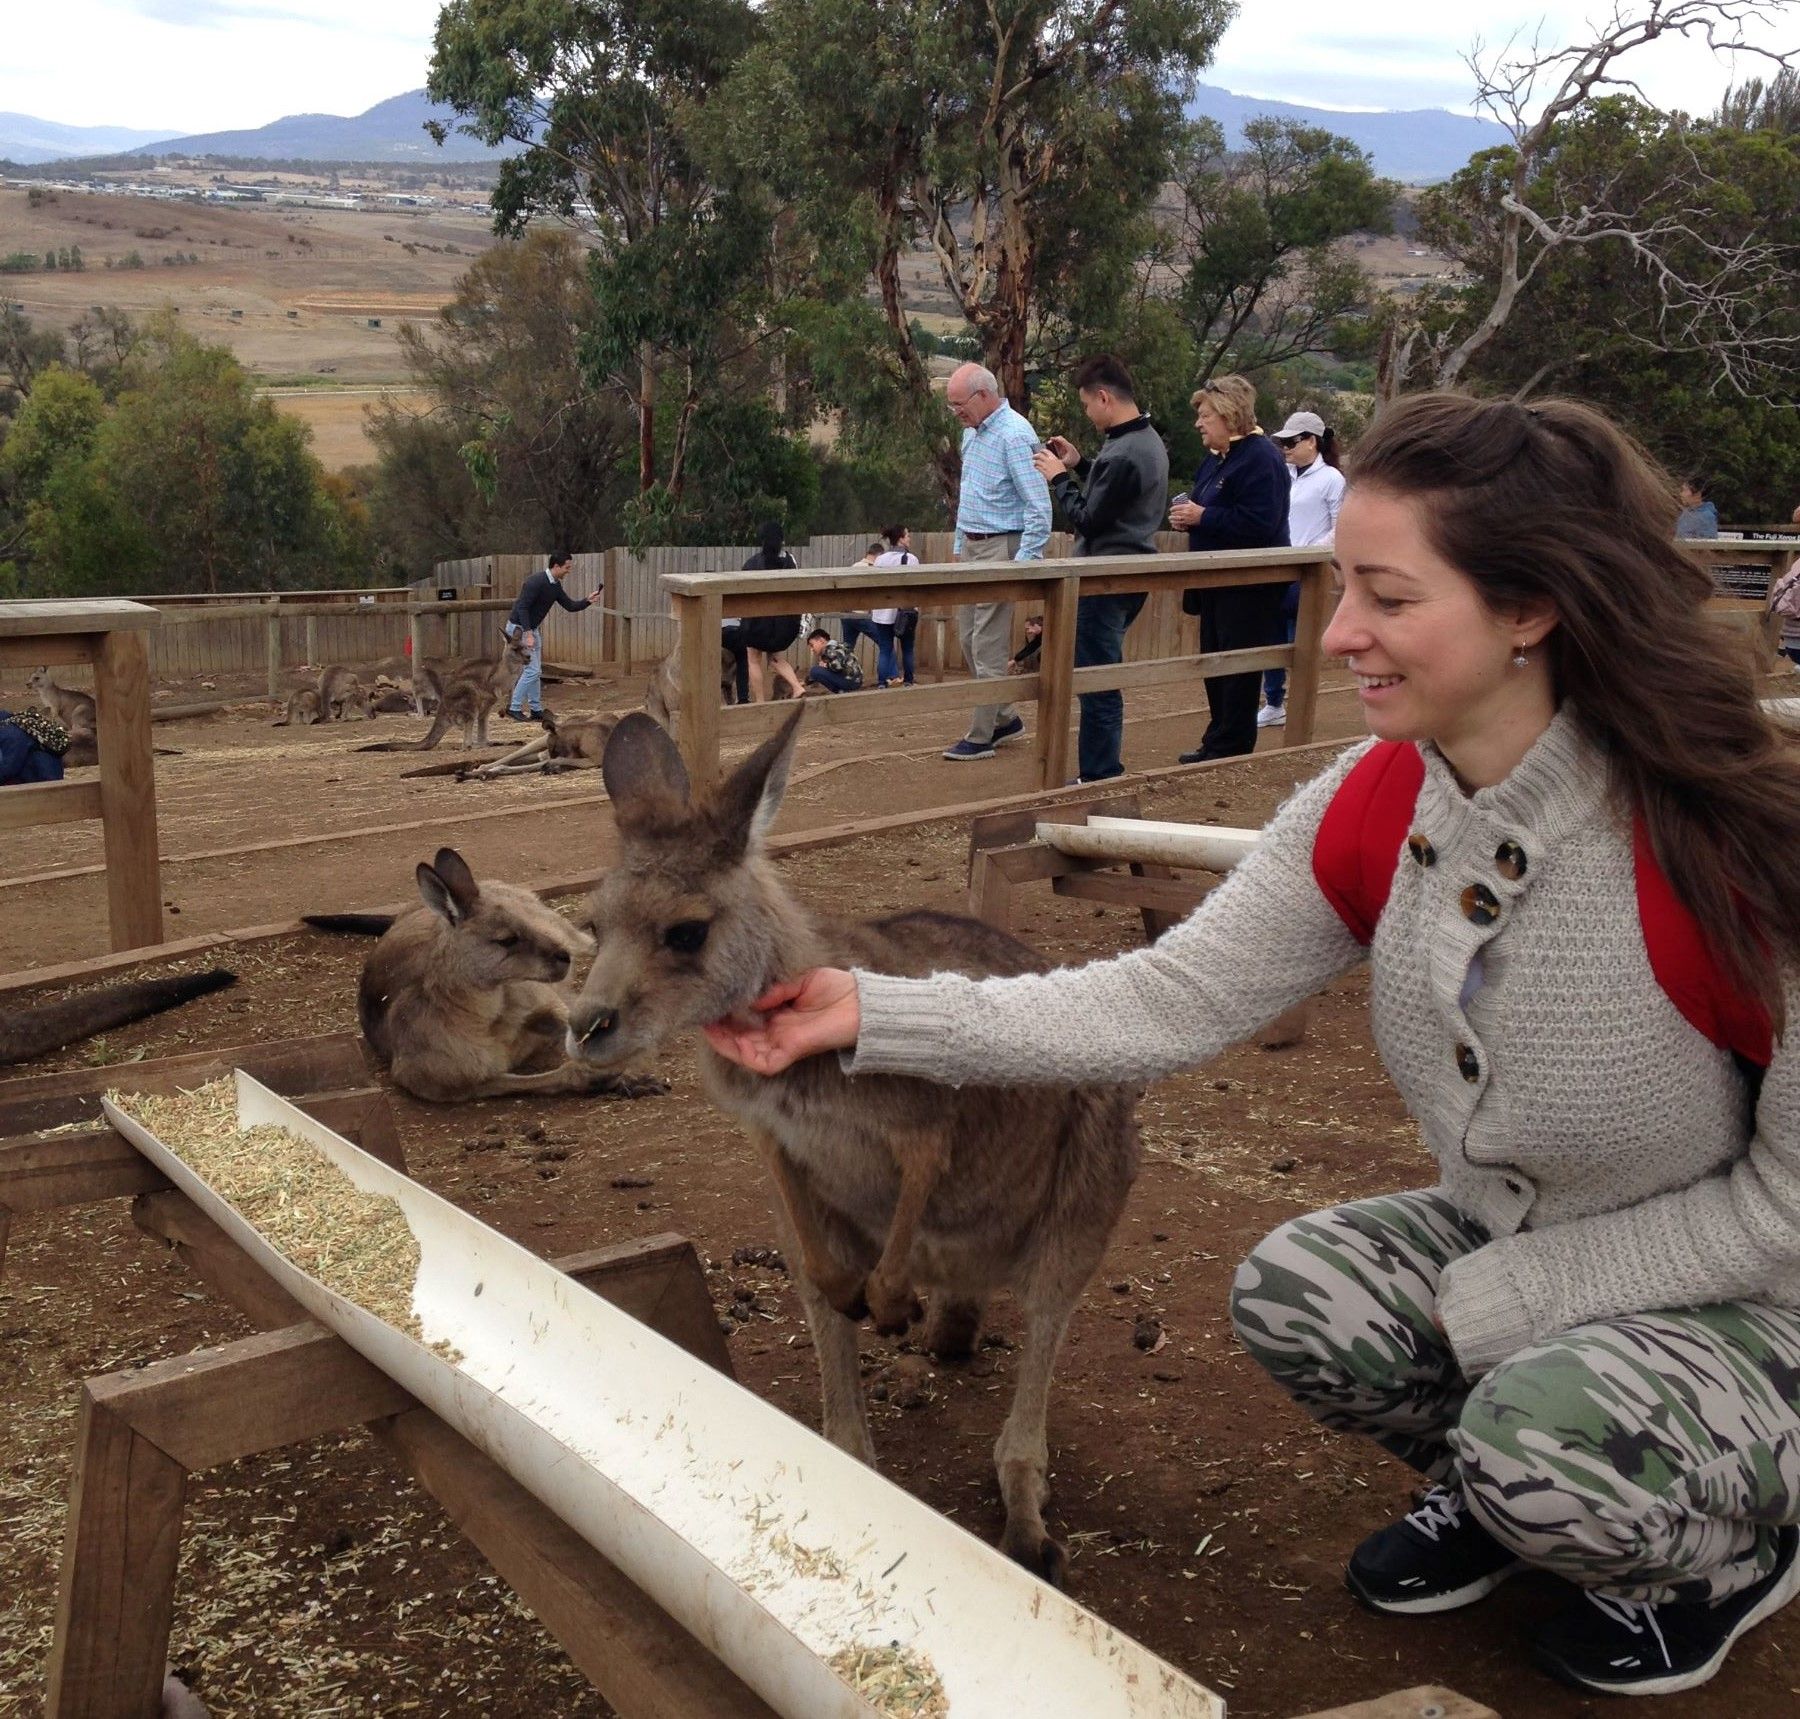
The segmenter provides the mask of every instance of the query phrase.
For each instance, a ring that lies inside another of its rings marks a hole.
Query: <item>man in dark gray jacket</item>
[[[1108,354],[1084,360],[1074,375],[1086,417],[1105,436],[1101,448],[1090,461],[1063,437],[1051,437],[1033,458],[1077,538],[1076,557],[1155,553],[1155,537],[1168,508],[1169,461],[1166,446],[1136,402],[1134,381],[1121,361]],[[1078,606],[1074,659],[1075,667],[1121,663],[1125,633],[1145,604],[1146,593],[1081,597]],[[1102,781],[1125,773],[1121,759],[1124,707],[1122,693],[1111,690],[1080,695],[1079,781]]]

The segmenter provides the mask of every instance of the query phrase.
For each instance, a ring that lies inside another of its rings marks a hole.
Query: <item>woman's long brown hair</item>
[[[1598,411],[1577,402],[1547,398],[1532,406],[1439,393],[1406,397],[1383,409],[1348,461],[1350,483],[1424,502],[1420,518],[1436,552],[1472,579],[1491,610],[1548,599],[1561,619],[1544,643],[1556,692],[1609,759],[1613,791],[1622,812],[1642,814],[1660,866],[1734,979],[1768,1006],[1779,1033],[1784,1024],[1778,964],[1800,958],[1800,740],[1774,725],[1758,704],[1755,663],[1742,637],[1705,616],[1713,579],[1674,539],[1675,485],[1642,448]]]

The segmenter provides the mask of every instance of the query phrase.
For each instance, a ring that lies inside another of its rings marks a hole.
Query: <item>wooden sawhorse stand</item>
[[[701,1645],[518,1483],[336,1336],[314,1323],[235,1243],[104,1122],[62,1134],[44,1132],[95,1118],[105,1089],[168,1090],[242,1067],[384,1161],[404,1169],[386,1093],[370,1085],[354,1034],[176,1057],[123,1069],[37,1076],[0,1085],[0,1215],[131,1194],[138,1226],[176,1246],[192,1270],[265,1330],[247,1339],[86,1382],[82,1389],[75,1467],[45,1706],[46,1719],[158,1719],[188,1475],[237,1458],[360,1424],[431,1494],[625,1719],[772,1719],[771,1710]],[[578,1280],[728,1375],[731,1366],[692,1243],[669,1234],[603,1248],[556,1262]]]

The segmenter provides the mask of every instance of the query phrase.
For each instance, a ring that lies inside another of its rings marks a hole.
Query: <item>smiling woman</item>
[[[1399,1617],[1472,1605],[1519,1567],[1545,1568],[1586,1589],[1532,1636],[1532,1654],[1550,1674],[1587,1690],[1643,1694],[1689,1689],[1713,1677],[1737,1638],[1800,1593],[1800,1053],[1784,1029],[1800,1001],[1800,749],[1758,710],[1749,658],[1704,616],[1709,577],[1673,540],[1674,486],[1603,416],[1565,401],[1530,408],[1434,393],[1388,406],[1359,445],[1335,538],[1344,590],[1325,643],[1352,659],[1375,740],[1296,792],[1229,880],[1152,947],[1083,969],[983,980],[821,969],[788,977],[756,1002],[763,1019],[715,1027],[713,1048],[761,1074],[826,1051],[854,1049],[848,1069],[959,1083],[1142,1081],[1202,1063],[1368,956],[1375,1041],[1438,1163],[1438,1183],[1284,1223],[1239,1268],[1231,1308],[1239,1339],[1279,1385],[1323,1425],[1370,1436],[1432,1483],[1418,1508],[1355,1547],[1346,1580],[1366,1606]]]

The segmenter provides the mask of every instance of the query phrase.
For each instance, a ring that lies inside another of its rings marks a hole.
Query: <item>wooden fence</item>
[[[432,576],[407,586],[360,590],[180,594],[136,599],[158,610],[165,623],[145,634],[153,678],[189,680],[260,672],[269,691],[284,691],[302,665],[341,662],[363,667],[384,664],[404,672],[409,640],[418,630],[418,606],[446,591],[487,606],[442,612],[421,635],[430,654],[478,655],[494,649],[500,624],[524,580],[548,559],[541,553],[491,555],[438,564]],[[678,632],[664,578],[739,571],[752,545],[656,548],[637,556],[622,548],[577,554],[567,587],[577,596],[604,582],[602,602],[580,615],[554,609],[545,626],[545,656],[554,663],[628,669],[656,662],[675,648]],[[1748,527],[1755,537],[1689,541],[1684,546],[1714,568],[1721,591],[1756,599],[1800,551],[1800,533]],[[1155,592],[1126,637],[1126,662],[1158,661],[1195,650],[1194,624],[1181,614],[1176,592]],[[917,649],[922,676],[938,679],[963,667],[950,606],[926,609]],[[791,549],[803,573],[857,567],[873,533],[818,536]],[[916,532],[913,549],[924,564],[949,561],[952,533]],[[1066,533],[1054,533],[1045,551],[1048,559],[1067,557],[1072,546]],[[1163,533],[1158,546],[1167,553],[1186,549],[1181,534]],[[841,610],[820,608],[814,613],[835,630]],[[790,653],[798,666],[809,666],[803,640]],[[872,647],[863,643],[866,673],[874,670]]]

